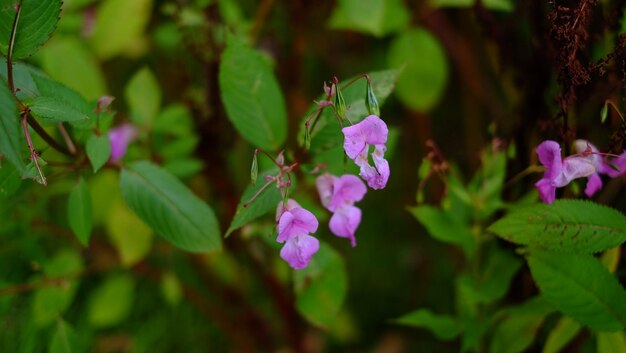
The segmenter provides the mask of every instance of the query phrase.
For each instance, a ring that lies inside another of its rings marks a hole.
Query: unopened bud
[[[285,161],[284,156],[284,150],[278,154],[278,155],[275,160],[276,164],[280,166],[283,166]]]
[[[367,83],[367,88],[365,101],[369,114],[372,115],[380,116],[380,112],[379,105],[373,90],[372,85],[370,80],[368,78]]]
[[[305,134],[304,139],[305,145],[305,149],[308,150],[310,149],[311,139],[310,132],[310,128],[307,123],[307,125],[305,125]]]
[[[258,176],[258,164],[257,151],[255,151],[251,167],[251,181],[253,185],[256,185],[256,183]]]
[[[337,115],[339,116],[340,120],[344,121],[342,120],[345,118],[347,109],[346,107],[345,100],[341,91],[337,83],[333,83],[333,85],[336,89],[334,102]]]
[[[107,110],[110,104],[114,101],[115,97],[111,96],[106,96],[106,95],[100,97],[97,102],[97,106],[96,111],[98,112],[102,112]]]
[[[608,105],[609,104],[605,103],[602,108],[600,113],[601,119],[601,123],[604,123],[606,120],[608,116]]]

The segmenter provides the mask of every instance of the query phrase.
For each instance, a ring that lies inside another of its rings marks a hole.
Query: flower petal
[[[608,175],[613,178],[623,174],[626,172],[626,151],[617,157],[613,158],[608,162],[604,163],[601,169],[601,172]]]
[[[561,187],[566,185],[573,180],[578,178],[587,177],[597,172],[596,168],[593,164],[589,158],[575,156],[571,156],[564,159],[562,165],[562,175],[556,178],[556,186]]]
[[[347,238],[350,239],[352,247],[356,246],[355,232],[361,221],[361,210],[354,206],[343,206],[336,211],[331,218],[329,223],[329,227],[332,233],[339,237]]]
[[[543,202],[547,204],[551,204],[555,200],[556,196],[556,187],[552,181],[544,177],[534,184],[538,191]]]
[[[315,232],[317,229],[319,224],[315,216],[309,211],[303,208],[299,207],[289,211],[284,211],[279,220],[278,225],[278,234],[277,241],[281,243],[293,238],[294,237]]]
[[[546,140],[539,145],[536,150],[540,162],[547,168],[544,174],[544,178],[546,178],[549,180],[555,180],[561,173],[562,169],[562,165],[561,150],[560,146],[556,141]]]
[[[328,208],[330,211],[334,211],[343,205],[352,205],[353,203],[361,200],[367,192],[367,188],[363,181],[356,176],[351,174],[347,174],[335,179],[333,186],[332,199]]]
[[[108,132],[109,142],[110,140],[111,149],[110,162],[116,162],[123,158],[127,151],[128,145],[136,138],[138,134],[138,130],[133,125],[129,124],[124,124],[112,129]]]
[[[588,181],[586,185],[585,192],[585,193],[588,197],[592,197],[595,193],[601,189],[603,185],[602,181],[598,173],[594,173],[588,177]]]
[[[281,250],[280,255],[291,267],[297,270],[306,268],[311,258],[319,249],[319,242],[317,238],[305,234],[290,239],[285,244]]]
[[[367,150],[367,145],[385,144],[388,136],[388,128],[384,121],[375,115],[370,115],[357,124],[343,128],[342,131],[344,135],[344,149],[349,158],[354,160],[357,156],[365,150]]]
[[[292,199],[288,199],[286,205],[284,205],[283,201],[280,201],[277,207],[275,219],[278,222],[282,215],[285,211],[289,211],[296,208],[300,208],[301,207],[296,201]]]
[[[316,180],[316,184],[318,192],[320,196],[320,200],[323,206],[331,211],[334,211],[329,208],[331,201],[333,197],[333,187],[334,183],[337,178],[329,173],[325,173],[325,174],[318,176]]]

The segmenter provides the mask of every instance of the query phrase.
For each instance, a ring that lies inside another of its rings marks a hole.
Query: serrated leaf
[[[402,0],[340,0],[337,5],[330,19],[329,24],[331,28],[352,30],[369,34],[380,37],[405,28],[409,22],[409,12]]]
[[[92,228],[92,221],[91,198],[89,190],[84,180],[80,177],[78,184],[74,187],[70,193],[68,203],[68,221],[73,232],[84,246],[88,246],[90,236]]]
[[[347,276],[344,262],[342,257],[333,249],[325,243],[320,242],[320,249],[313,257],[308,266],[304,269],[298,271],[294,271],[294,282],[296,294],[296,306],[299,312],[311,323],[324,327],[328,327],[332,324],[343,304],[347,290]]]
[[[321,115],[310,133],[310,149],[317,154],[324,151],[327,151],[339,146],[343,146],[343,135],[341,132],[341,128],[333,112],[332,108],[326,108]],[[348,118],[354,123],[358,122],[368,115],[368,110],[366,105],[367,83],[365,79],[360,79],[343,91],[344,98],[349,108],[347,113]],[[386,70],[369,73],[372,81],[372,89],[378,100],[379,106],[383,106],[386,99],[393,91],[400,71],[396,70]],[[300,122],[299,139],[300,145],[304,145],[305,128],[306,130],[305,122],[313,112],[314,112],[320,107],[314,103]],[[350,82],[357,77],[353,77],[343,81]],[[319,99],[325,99],[325,97],[319,97]]]
[[[521,245],[538,246],[555,251],[582,253],[594,253],[612,248],[626,241],[626,217],[614,209],[587,201],[577,200],[557,200],[552,205],[538,204],[520,209],[507,215],[490,226],[489,230],[507,240]]]
[[[174,176],[150,162],[140,161],[128,165],[121,172],[120,185],[125,201],[132,210],[157,233],[176,246],[187,251],[198,252],[217,251],[221,250],[221,241],[218,223],[212,210],[209,206],[196,196],[181,182]]]
[[[237,210],[225,235],[227,237],[234,231],[256,219],[276,209],[278,204],[281,200],[280,190],[275,185],[271,185],[265,190],[253,201],[243,208],[243,204],[250,200],[265,184],[264,176],[269,175],[274,175],[277,173],[277,169],[261,173],[260,180],[256,185],[249,185],[244,192],[238,205]]]
[[[134,299],[134,293],[135,287],[133,279],[129,274],[118,274],[109,277],[93,291],[87,305],[87,316],[90,324],[96,328],[109,327],[113,326],[123,321],[131,312]]]
[[[606,332],[598,332],[597,335],[597,353],[626,353],[626,338],[623,332],[608,333]]]
[[[159,111],[161,104],[162,93],[157,79],[149,68],[144,67],[135,74],[130,80],[125,89],[125,97],[131,112],[131,120],[138,125],[146,127],[150,127]]]
[[[546,342],[541,353],[556,353],[561,352],[578,333],[582,327],[578,322],[568,317],[563,316],[549,334],[546,340]]]
[[[19,122],[19,117],[16,102],[8,87],[6,82],[0,78],[0,153],[4,156],[3,158],[12,164],[18,172],[21,177],[27,175],[27,166],[22,155],[22,146],[25,146],[23,134]]]
[[[258,52],[241,44],[231,37],[222,56],[219,72],[219,84],[221,92],[221,98],[226,110],[229,119],[243,138],[253,145],[269,151],[273,151],[279,149],[285,141],[287,129],[287,116],[285,102],[280,88],[271,68]]]
[[[86,147],[86,152],[89,159],[92,165],[94,173],[98,171],[110,158],[111,149],[110,141],[107,134],[99,135],[94,134],[87,140]]]
[[[590,255],[586,255],[551,252],[532,248],[527,258],[533,277],[546,300],[550,301],[554,307],[592,329],[600,331],[614,331],[623,329],[626,324],[626,293],[614,276],[613,277],[598,259]]]
[[[73,328],[66,322],[62,319],[58,319],[55,331],[50,342],[48,353],[75,353],[79,352],[78,343],[78,337],[75,332]]]
[[[445,52],[435,37],[424,29],[416,28],[405,32],[396,38],[391,44],[388,54],[388,60],[390,67],[403,68],[398,79],[396,91],[398,97],[404,104],[413,109],[422,112],[431,110],[439,101],[444,91],[448,76],[448,66]]]
[[[392,321],[396,323],[413,327],[422,328],[426,329],[433,333],[438,339],[445,340],[452,340],[460,334],[461,328],[458,322],[451,316],[447,315],[435,314],[427,309],[418,309]]]
[[[451,217],[444,211],[428,205],[421,205],[409,210],[427,230],[430,235],[434,238],[441,241],[458,245],[462,247],[468,256],[474,253],[476,245],[473,235],[467,227],[458,223],[455,219]]]
[[[33,115],[41,122],[47,123],[68,122],[87,121],[89,117],[63,101],[61,101],[51,97],[36,97],[36,98],[27,103],[28,107]]]
[[[93,49],[100,58],[105,60],[121,54],[132,52],[135,46],[142,41],[144,33],[150,19],[152,8],[152,0],[106,0],[101,2],[96,12],[96,16],[94,30],[91,42]]]
[[[13,60],[25,58],[35,53],[39,47],[51,36],[55,29],[60,16],[62,0],[23,0],[16,30],[13,52]],[[5,57],[8,56],[8,50],[14,21],[17,11],[16,4],[19,2],[15,0],[0,0],[0,51]]]
[[[54,100],[58,102],[58,105],[62,105],[66,107],[76,115],[81,114],[83,118],[69,122],[76,128],[85,129],[91,127],[91,119],[95,116],[94,111],[95,105],[92,105],[85,100],[79,93],[70,88],[47,77],[42,75],[34,74],[31,76],[35,84],[40,95],[41,96],[34,99],[40,99],[45,97],[46,100]]]

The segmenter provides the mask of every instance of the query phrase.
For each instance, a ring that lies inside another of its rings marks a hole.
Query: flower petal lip
[[[344,148],[349,158],[354,159],[365,149],[367,145],[372,145],[385,144],[388,136],[388,128],[384,121],[375,115],[369,115],[360,122],[354,125],[341,129],[345,137],[344,142]]]
[[[544,178],[551,180],[553,180],[557,178],[560,173],[561,175],[562,167],[561,150],[560,146],[557,142],[550,140],[546,140],[539,145],[536,150],[539,160],[545,167],[546,165],[546,170],[544,174]]]
[[[287,262],[294,269],[298,270],[306,268],[312,257],[319,249],[319,240],[312,236],[305,234],[289,239],[280,251],[281,258]]]
[[[350,174],[347,174],[335,179],[333,185],[333,191],[331,201],[328,208],[331,212],[346,204],[351,205],[355,202],[362,200],[367,191],[367,188],[363,182],[357,176]]]
[[[320,196],[320,200],[323,206],[328,209],[331,204],[333,197],[334,183],[337,178],[329,173],[324,173],[316,178],[316,185],[318,192]]]
[[[331,232],[337,236],[350,239],[352,247],[356,246],[355,233],[361,221],[362,214],[360,209],[354,206],[346,205],[338,209],[333,215],[330,220],[329,225]]]
[[[127,151],[128,145],[137,137],[138,133],[138,129],[131,124],[126,123],[112,129],[108,133],[108,137],[110,142],[111,148],[110,162],[116,162],[123,158]]]
[[[278,234],[277,241],[281,243],[297,236],[313,233],[317,230],[319,224],[315,216],[309,211],[300,207],[283,212],[278,223]]]

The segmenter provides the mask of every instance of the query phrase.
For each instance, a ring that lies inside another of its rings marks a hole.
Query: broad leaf
[[[135,285],[131,276],[127,274],[118,274],[107,278],[102,284],[93,291],[89,300],[87,310],[87,316],[90,324],[96,328],[113,326],[121,322],[128,316],[132,309],[134,298]]]
[[[341,29],[352,30],[369,34],[379,37],[395,32],[404,28],[408,25],[410,14],[402,0],[339,0],[329,22],[330,27],[336,29]]]
[[[448,72],[447,60],[443,49],[436,38],[424,29],[412,29],[398,36],[391,44],[388,56],[388,62],[391,67],[403,69],[398,79],[396,92],[400,100],[409,107],[418,111],[429,111],[438,103],[444,91],[447,82]]]
[[[441,241],[461,246],[469,257],[475,252],[476,244],[473,235],[467,227],[458,223],[455,219],[450,217],[447,212],[428,205],[421,205],[409,210],[427,230],[430,235],[434,238]]]
[[[21,59],[32,55],[51,35],[54,31],[60,16],[62,0],[23,0],[16,30],[13,52],[13,59]],[[17,0],[0,0],[0,53],[6,57],[8,52],[12,30],[17,11]]]
[[[147,127],[151,126],[160,109],[162,94],[158,82],[156,78],[149,68],[144,67],[133,76],[125,88],[125,97],[130,108],[132,121],[138,125]]]
[[[148,162],[143,161],[131,164],[122,170],[120,184],[125,201],[132,210],[157,233],[179,248],[189,251],[196,252],[217,251],[222,249],[218,224],[212,209],[192,192],[174,176],[155,165]]]
[[[9,89],[6,82],[0,78],[0,154],[4,155],[4,160],[8,160],[16,169],[20,176],[25,176],[27,173],[27,167],[21,152],[25,143],[22,130],[20,126],[18,112],[16,102]]]
[[[281,197],[279,189],[273,184],[269,186],[252,202],[245,207],[242,206],[251,199],[265,184],[264,176],[278,173],[276,168],[274,170],[262,173],[256,185],[249,185],[243,194],[240,201],[235,215],[225,235],[229,236],[232,232],[254,220],[272,211],[275,211],[279,202],[281,201]]]
[[[518,306],[504,309],[502,312],[505,316],[503,320],[497,323],[490,346],[490,352],[507,353],[519,353],[524,351],[532,344],[545,317],[553,311],[552,307],[547,304],[541,297],[535,297]]]
[[[43,75],[32,74],[31,76],[36,86],[40,96],[34,99],[44,99],[48,101],[57,101],[56,105],[63,106],[59,109],[67,109],[71,111],[74,116],[80,114],[83,116],[80,119],[71,121],[70,122],[74,127],[84,129],[91,127],[91,119],[95,116],[94,111],[95,106],[87,102],[84,97],[74,90]]]
[[[84,180],[80,177],[78,184],[74,187],[70,193],[68,203],[68,220],[71,228],[77,237],[84,246],[88,246],[93,223],[92,222],[91,198],[89,190]]]
[[[590,255],[582,255],[551,252],[532,248],[527,258],[533,278],[542,292],[542,296],[553,304],[560,311],[594,330],[603,331],[614,331],[623,329],[626,324],[626,293],[617,280],[602,264],[599,260]]]
[[[523,208],[513,212],[491,225],[488,230],[509,241],[522,245],[537,246],[556,251],[580,253],[594,253],[612,248],[626,241],[626,217],[614,209],[587,201],[577,200],[556,200],[553,205],[538,204]]]
[[[582,327],[578,322],[568,317],[562,317],[549,334],[543,348],[542,353],[556,353],[561,352],[580,331]]]
[[[40,121],[46,123],[87,121],[90,117],[77,110],[70,105],[64,102],[51,97],[38,97],[27,103],[28,107],[33,115]]]
[[[86,146],[86,152],[89,159],[92,165],[94,173],[96,172],[109,160],[111,152],[111,147],[108,135],[104,134],[100,135],[93,134],[87,141]]]
[[[149,22],[152,10],[152,0],[106,0],[101,2],[97,10],[93,35],[91,41],[93,49],[101,59],[108,59],[121,54],[132,54],[145,43],[142,43],[144,32]]]
[[[459,335],[461,331],[461,328],[458,322],[452,316],[436,314],[427,309],[419,309],[409,313],[393,321],[396,323],[414,327],[427,329],[433,333],[438,339],[445,340],[449,340],[453,339]]]
[[[347,276],[344,262],[342,257],[329,246],[320,241],[320,249],[313,257],[307,268],[294,272],[295,287],[296,295],[296,306],[299,312],[311,323],[324,327],[328,327],[332,324],[343,304],[347,290]]]
[[[240,134],[251,144],[269,151],[274,151],[279,149],[285,141],[287,129],[287,116],[284,98],[271,68],[259,53],[232,38],[227,42],[227,47],[222,56],[219,72],[219,84],[221,92],[221,98],[226,110],[228,117]]]

